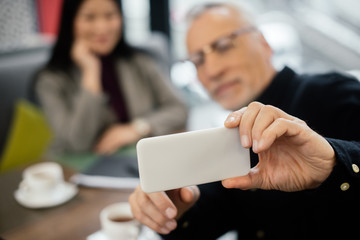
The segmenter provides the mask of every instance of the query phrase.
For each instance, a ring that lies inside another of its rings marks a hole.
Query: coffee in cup
[[[139,234],[140,228],[140,223],[133,217],[129,203],[125,202],[119,202],[121,203],[116,203],[108,206],[103,209],[100,214],[100,219],[103,232],[109,240],[119,240],[123,239],[130,240],[136,240]]]

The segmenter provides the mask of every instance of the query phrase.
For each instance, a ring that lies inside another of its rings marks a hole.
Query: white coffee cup
[[[134,219],[130,206],[128,202],[119,202],[121,203],[116,203],[108,206],[103,209],[100,214],[101,227],[103,232],[109,240],[136,240],[139,234],[140,228],[140,223]]]
[[[23,173],[23,180],[20,185],[20,190],[30,193],[34,195],[43,195],[48,193],[54,190],[56,186],[64,182],[63,174],[62,169],[60,165],[54,162],[43,162],[31,166],[25,169]]]

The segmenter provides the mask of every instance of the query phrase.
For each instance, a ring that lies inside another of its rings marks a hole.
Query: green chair
[[[20,99],[15,104],[14,114],[12,118],[11,124],[4,148],[0,160],[0,172],[2,172],[40,160],[42,156],[45,152],[52,138],[52,134],[43,114],[40,109],[28,101]]]

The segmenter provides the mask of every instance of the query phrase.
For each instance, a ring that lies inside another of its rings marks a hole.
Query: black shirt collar
[[[293,70],[288,67],[284,67],[284,69],[277,73],[277,74],[274,78],[270,84],[265,90],[257,99],[256,101],[258,101],[264,104],[268,104],[279,107],[284,104],[285,99],[286,101],[286,96],[293,93],[289,93],[289,88],[292,83],[292,80],[295,78],[296,74]]]

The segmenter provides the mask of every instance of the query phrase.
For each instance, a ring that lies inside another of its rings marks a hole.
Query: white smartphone
[[[250,155],[249,150],[242,147],[238,128],[229,129],[223,127],[211,129],[189,132],[163,136],[147,138],[140,140],[137,145],[137,154],[139,167],[140,183],[142,190],[148,193],[168,190],[222,180],[228,178],[240,176],[248,174],[250,167]]]

